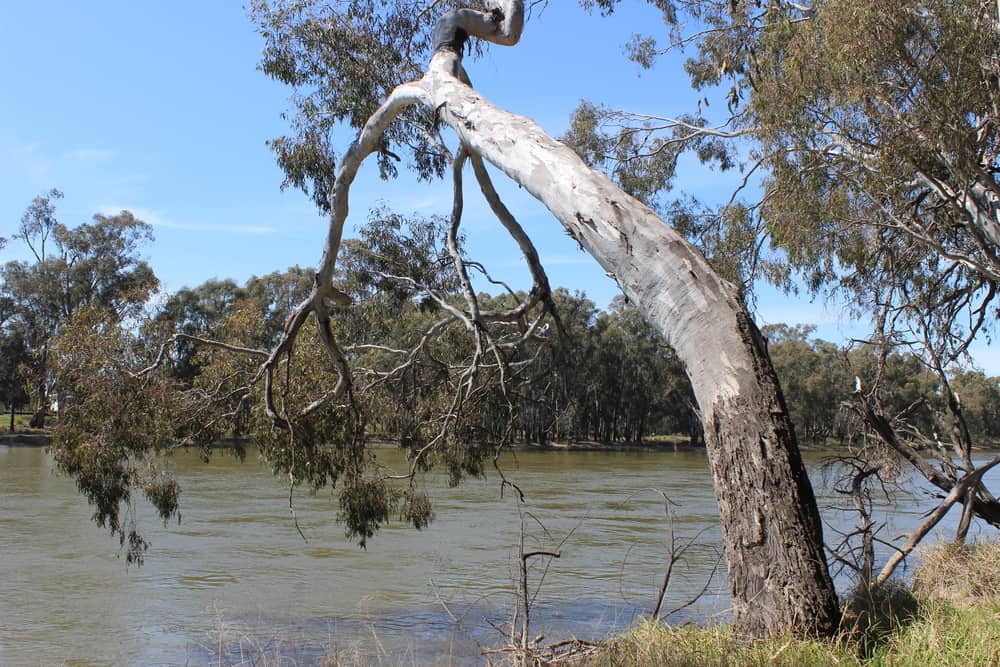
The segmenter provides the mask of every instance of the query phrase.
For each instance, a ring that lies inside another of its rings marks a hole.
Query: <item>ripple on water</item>
[[[348,558],[356,556],[356,550],[320,547],[307,548],[304,552],[309,557],[320,559],[328,559],[345,557]]]
[[[216,588],[224,586],[228,584],[236,584],[240,582],[239,578],[228,574],[214,573],[199,575],[187,575],[178,577],[178,581],[183,587],[195,590],[200,590]]]

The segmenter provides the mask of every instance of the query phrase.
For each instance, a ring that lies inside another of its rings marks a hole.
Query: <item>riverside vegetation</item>
[[[763,641],[743,640],[727,628],[673,627],[646,622],[606,644],[582,663],[592,667],[732,667],[774,665],[792,667],[878,667],[1000,665],[1000,542],[991,542],[970,546],[942,543],[921,551],[921,562],[914,574],[911,588],[895,582],[871,596],[864,591],[857,591],[849,598],[841,633],[831,640],[811,640],[782,635]]]

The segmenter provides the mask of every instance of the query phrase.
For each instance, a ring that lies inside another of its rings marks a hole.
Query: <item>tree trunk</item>
[[[42,429],[45,425],[45,418],[47,414],[47,408],[43,403],[32,415],[29,421],[29,427],[35,429]]]
[[[38,397],[38,405],[29,422],[29,427],[35,429],[42,429],[45,425],[45,418],[48,410],[47,378],[48,342],[45,342],[42,347],[39,375],[37,382],[36,393]]]
[[[812,488],[806,474],[781,392],[761,337],[735,287],[719,278],[701,254],[643,204],[623,192],[603,174],[590,169],[571,149],[551,138],[532,120],[497,109],[462,81],[460,55],[446,47],[436,53],[422,82],[440,119],[454,129],[463,144],[487,160],[545,204],[572,237],[596,259],[676,351],[685,366],[699,404],[720,513],[737,629],[758,636],[787,630],[828,635],[837,629],[840,612],[824,554],[821,524]]]

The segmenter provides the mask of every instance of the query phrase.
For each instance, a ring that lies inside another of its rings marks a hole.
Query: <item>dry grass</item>
[[[916,595],[938,600],[945,600],[961,606],[984,604],[1000,604],[1000,541],[970,545],[943,543],[926,548],[920,554],[920,565],[914,577],[913,590]]]

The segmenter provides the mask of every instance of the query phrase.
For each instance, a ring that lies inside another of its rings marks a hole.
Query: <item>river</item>
[[[422,532],[398,524],[384,528],[363,550],[343,536],[332,494],[297,491],[293,502],[305,540],[298,533],[288,510],[288,487],[258,462],[252,449],[244,463],[221,451],[206,465],[195,452],[179,451],[170,460],[182,485],[182,521],[164,527],[141,501],[135,518],[152,545],[143,567],[127,567],[115,540],[89,520],[92,511],[70,480],[56,473],[44,448],[0,446],[0,665],[202,665],[280,654],[287,664],[312,664],[328,653],[373,662],[388,654],[387,664],[419,664],[444,658],[458,664],[475,663],[481,647],[502,643],[497,627],[510,617],[517,571],[517,548],[523,522],[526,549],[559,550],[560,559],[534,559],[529,579],[533,589],[545,575],[535,601],[533,628],[550,638],[599,637],[628,626],[638,614],[650,612],[663,571],[668,538],[661,491],[671,499],[676,542],[695,541],[670,583],[665,609],[681,606],[704,588],[719,557],[718,515],[705,456],[702,451],[600,452],[523,451],[506,456],[504,469],[526,494],[521,504],[509,490],[502,496],[496,475],[449,488],[443,476],[432,475],[425,484],[435,502],[436,520]],[[671,617],[674,622],[726,620],[724,565],[698,602]],[[914,525],[931,505],[925,486],[897,496],[882,536],[891,537]],[[806,458],[824,507],[836,496],[823,481],[821,455],[810,453]],[[381,464],[403,468],[402,454],[390,448],[377,450]],[[850,517],[825,508],[824,520],[842,528]],[[954,510],[940,530],[952,533],[958,518]],[[1000,470],[994,468],[986,483],[1000,486]]]

